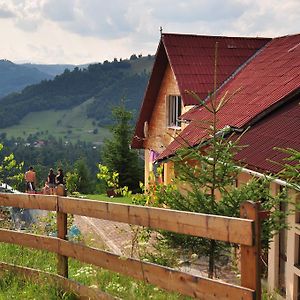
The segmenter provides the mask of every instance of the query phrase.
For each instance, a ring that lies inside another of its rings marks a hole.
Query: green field
[[[102,201],[118,203],[128,204],[132,204],[132,198],[130,197],[117,197],[111,198],[104,194],[97,195],[93,194],[82,195],[83,198],[88,199]]]
[[[78,140],[95,143],[96,144],[101,144],[105,138],[109,137],[110,134],[108,128],[98,127],[95,121],[86,117],[86,106],[94,99],[89,99],[80,105],[71,109],[55,111],[56,110],[50,110],[38,112],[33,112],[24,117],[18,124],[7,128],[1,129],[1,132],[5,132],[8,138],[14,137],[15,138],[20,137],[25,139],[31,134],[38,134],[39,139],[47,138],[50,134],[57,138],[61,138],[65,141],[74,142]]]

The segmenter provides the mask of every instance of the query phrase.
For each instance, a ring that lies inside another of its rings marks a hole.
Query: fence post
[[[253,237],[253,245],[249,246],[241,245],[241,286],[249,288],[255,290],[255,300],[261,300],[261,264],[260,260],[261,252],[261,227],[259,215],[260,205],[261,204],[257,202],[247,201],[242,203],[240,207],[240,214],[241,218],[249,219],[254,220]]]
[[[67,214],[59,211],[59,203],[57,206],[57,238],[66,240],[67,238]],[[57,265],[57,273],[62,276],[68,278],[68,257],[58,254],[57,257],[58,260]],[[56,189],[56,195],[59,196],[64,196],[64,188],[59,188],[61,189]]]

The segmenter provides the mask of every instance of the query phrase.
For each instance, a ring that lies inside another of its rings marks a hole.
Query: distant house
[[[47,143],[43,140],[38,140],[34,142],[33,145],[34,147],[39,148],[44,147],[46,144]]]
[[[300,34],[271,39],[267,38],[245,38],[167,34],[163,34],[159,44],[153,69],[145,95],[132,142],[132,147],[145,150],[145,184],[155,162],[160,161],[164,167],[164,182],[168,183],[174,175],[172,163],[167,159],[176,154],[176,150],[183,146],[194,146],[206,139],[206,131],[199,129],[198,122],[209,117],[206,110],[193,98],[187,94],[186,90],[194,91],[205,101],[209,91],[213,91],[215,46],[218,42],[217,69],[217,102],[226,91],[232,92],[239,90],[218,114],[218,129],[229,128],[233,131],[240,132],[250,128],[243,136],[240,142],[249,146],[238,153],[235,160],[244,162],[247,166],[237,180],[237,184],[244,184],[253,176],[259,176],[269,173],[277,173],[281,168],[270,161],[281,163],[285,155],[275,150],[274,147],[300,149]],[[300,252],[299,248],[300,232],[294,225],[300,222],[298,214],[288,217],[292,230],[284,231],[275,237],[269,255],[269,274],[268,280],[269,288],[277,290],[288,299],[297,299],[298,291],[298,280],[300,284]],[[276,193],[284,182],[277,180],[271,186],[272,193]],[[290,191],[290,197],[296,201],[300,201],[298,192]]]

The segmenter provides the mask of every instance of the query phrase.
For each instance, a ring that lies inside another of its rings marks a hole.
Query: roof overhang
[[[131,144],[132,148],[140,149],[143,148],[143,142],[145,138],[144,133],[144,126],[145,122],[149,122],[150,121],[160,87],[166,68],[168,64],[168,60],[164,45],[161,38],[155,57],[155,61],[153,66],[152,71],[146,90],[143,102],[141,107],[140,112],[136,125],[133,138]]]

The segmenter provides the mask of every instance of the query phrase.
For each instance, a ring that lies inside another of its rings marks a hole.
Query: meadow
[[[48,135],[52,135],[57,139],[61,138],[63,141],[76,142],[79,140],[89,142],[96,144],[102,144],[104,139],[110,136],[109,129],[107,128],[97,126],[96,122],[86,116],[86,106],[94,100],[90,99],[79,105],[71,109],[59,110],[49,110],[37,112],[31,112],[19,121],[19,124],[2,129],[1,132],[7,133],[7,138],[16,138],[20,137],[24,139],[28,138],[31,135],[36,135],[40,139],[47,139]]]

